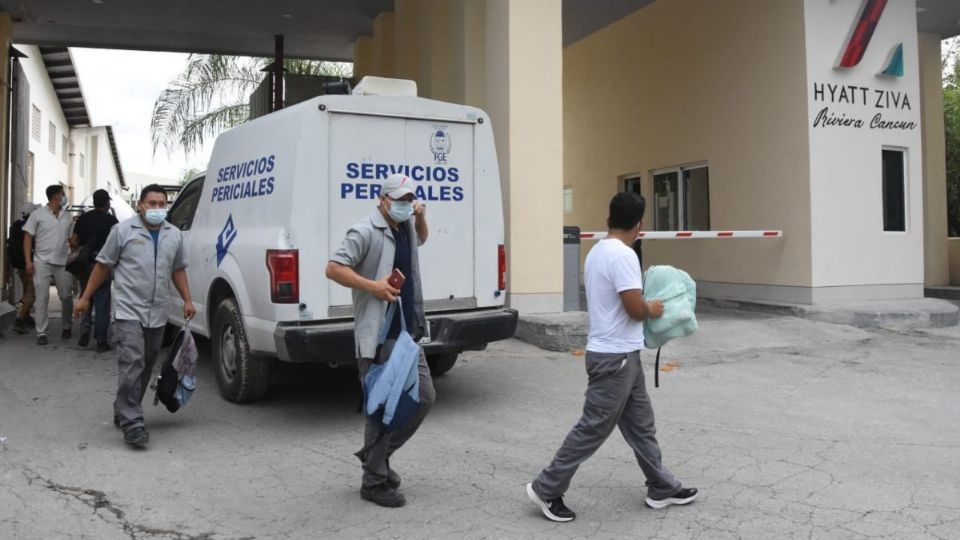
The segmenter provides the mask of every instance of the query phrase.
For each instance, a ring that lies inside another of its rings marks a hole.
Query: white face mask
[[[395,222],[399,223],[407,221],[412,216],[414,211],[412,202],[391,200],[390,203],[389,215]]]
[[[158,225],[162,223],[165,219],[167,215],[167,209],[146,209],[144,214],[144,218],[147,223],[151,225]]]

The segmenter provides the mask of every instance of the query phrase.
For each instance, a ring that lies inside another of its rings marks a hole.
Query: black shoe
[[[61,335],[62,340],[68,340],[72,338],[72,330],[69,328],[64,328]]]
[[[14,323],[13,330],[18,334],[26,334],[29,330],[29,325],[27,320],[17,318]]]
[[[575,519],[576,514],[564,504],[562,497],[558,497],[551,499],[543,499],[532,489],[532,483],[526,484],[526,491],[529,498],[538,505],[546,518],[552,521],[559,522],[568,522]]]
[[[82,330],[78,342],[79,347],[85,347],[89,344],[90,338],[90,332],[87,330]]]
[[[48,337],[44,334],[42,334],[37,337],[37,344],[40,345],[47,345],[48,343]]]
[[[137,426],[129,429],[124,432],[124,442],[132,446],[138,447],[142,447],[149,442],[149,434],[145,428],[141,426]]]
[[[32,316],[28,316],[25,320],[26,324],[28,328],[35,328],[36,324],[35,320]]]
[[[383,507],[395,508],[404,506],[406,502],[404,496],[395,489],[385,484],[378,484],[370,487],[365,486],[361,488],[361,498]]]
[[[98,353],[102,353],[107,352],[111,350],[110,346],[106,340],[97,340],[96,351]]]
[[[698,490],[695,488],[683,488],[675,494],[664,498],[656,499],[648,496],[645,501],[647,507],[654,509],[660,509],[672,505],[685,505],[693,501],[698,496]]]
[[[386,485],[391,488],[396,489],[400,488],[401,482],[401,477],[396,472],[389,468],[386,481]]]

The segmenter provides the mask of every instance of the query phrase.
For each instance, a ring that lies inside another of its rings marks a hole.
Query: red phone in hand
[[[391,274],[388,279],[388,284],[395,289],[400,290],[405,280],[405,277],[402,272],[398,269],[394,268]]]

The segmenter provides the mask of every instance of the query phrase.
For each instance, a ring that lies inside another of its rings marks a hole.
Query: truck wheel
[[[444,374],[453,367],[460,353],[440,353],[440,354],[427,355],[427,362],[432,376],[439,376]]]
[[[222,396],[229,401],[237,403],[249,402],[259,400],[266,393],[269,374],[269,362],[267,358],[257,357],[250,352],[239,307],[234,298],[227,298],[220,303],[216,310],[213,323],[213,331],[211,337],[213,358],[217,365],[216,373],[218,385]]]

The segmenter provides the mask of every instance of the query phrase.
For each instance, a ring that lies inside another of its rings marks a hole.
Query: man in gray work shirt
[[[380,363],[386,359],[400,331],[400,316],[404,317],[408,330],[416,341],[424,335],[427,323],[424,315],[417,248],[427,240],[428,232],[424,206],[417,202],[412,179],[400,174],[393,174],[386,179],[381,190],[378,207],[368,216],[351,227],[340,247],[331,258],[326,270],[327,277],[342,285],[353,289],[356,351],[361,382],[373,363]],[[365,431],[365,446],[356,455],[361,460],[363,469],[361,497],[381,506],[398,507],[405,505],[405,498],[397,490],[401,481],[399,475],[389,467],[389,459],[416,431],[432,405],[435,394],[428,366],[421,348],[419,363],[419,409],[417,415],[397,431],[380,434],[379,425],[368,420]],[[392,321],[384,321],[388,302],[397,302],[397,295],[402,298],[401,308]],[[401,271],[406,278],[399,289],[393,287],[387,280],[395,268]],[[390,325],[382,351],[377,351],[379,336],[384,324]]]
[[[70,339],[72,324],[70,316],[73,303],[72,289],[73,277],[65,268],[69,252],[67,241],[73,224],[73,219],[66,210],[68,200],[61,185],[55,184],[45,188],[48,204],[32,212],[24,226],[24,243],[25,273],[33,278],[35,289],[35,303],[37,339],[38,345],[47,345],[49,289],[51,278],[54,282],[61,302],[62,340]]]
[[[160,185],[152,184],[142,189],[137,215],[114,226],[97,256],[96,265],[74,312],[76,318],[89,310],[91,298],[113,269],[116,310],[114,330],[117,344],[119,371],[117,395],[114,405],[114,424],[123,430],[125,443],[140,448],[150,440],[144,424],[142,402],[156,359],[161,348],[170,297],[170,281],[175,286],[184,303],[183,312],[185,318],[193,318],[194,312],[185,271],[187,264],[180,230],[165,221],[167,201],[166,193]]]

